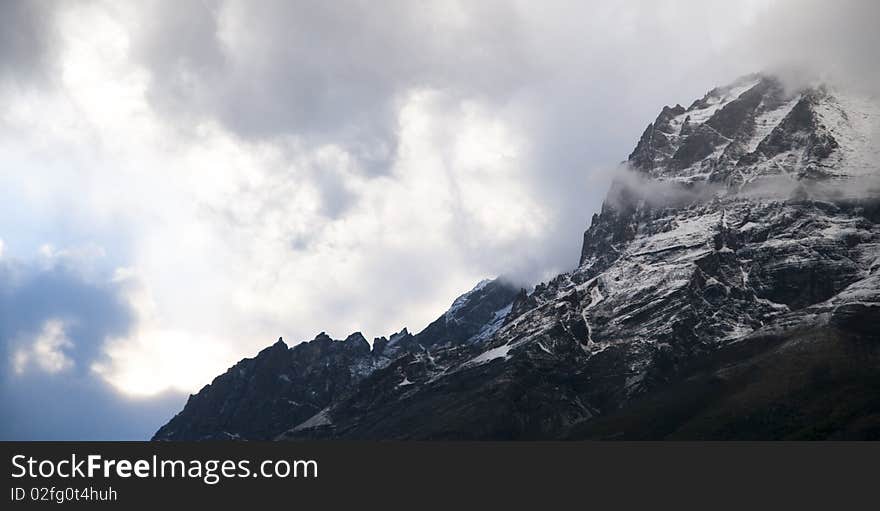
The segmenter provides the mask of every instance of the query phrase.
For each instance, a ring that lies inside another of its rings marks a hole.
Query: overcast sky
[[[688,104],[709,89],[752,71],[796,68],[866,88],[878,83],[878,2],[748,1],[585,2],[481,1],[215,1],[61,2],[12,0],[0,3],[0,308],[0,438],[146,438],[180,408],[187,397],[243,356],[250,356],[282,335],[290,345],[325,331],[338,339],[359,330],[371,339],[406,327],[415,332],[440,315],[454,298],[487,276],[507,275],[527,286],[576,266],[583,231],[600,204],[616,164],[627,157],[644,128],[665,104]]]

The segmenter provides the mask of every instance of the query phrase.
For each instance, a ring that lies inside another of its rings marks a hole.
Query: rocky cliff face
[[[400,333],[374,341],[372,349],[358,333],[341,342],[322,336],[289,349],[281,342],[241,362],[190,399],[183,411],[155,434],[157,439],[437,438],[468,439],[577,438],[880,438],[880,169],[880,102],[815,86],[789,91],[773,77],[754,75],[714,90],[688,107],[665,107],[644,133],[586,233],[579,267],[525,293],[498,281],[485,282],[457,300],[450,310],[419,334]]]

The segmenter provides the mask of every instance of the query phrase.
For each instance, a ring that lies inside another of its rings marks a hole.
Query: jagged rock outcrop
[[[711,91],[688,107],[665,107],[644,133],[585,234],[579,267],[525,292],[498,281],[485,282],[456,301],[449,311],[416,336],[406,330],[368,346],[362,337],[339,342],[321,338],[289,349],[276,345],[239,364],[191,399],[184,410],[156,434],[157,439],[221,438],[524,439],[575,438],[880,438],[880,142],[880,101],[817,86],[789,89],[772,76],[752,75]]]
[[[388,338],[382,337],[374,340],[372,348],[360,332],[352,334],[342,341],[334,340],[323,332],[312,340],[288,348],[281,338],[273,345],[263,350],[255,358],[242,360],[195,395],[190,396],[183,410],[157,432],[153,439],[165,440],[270,439],[298,424],[320,425],[323,410],[336,401],[353,392],[356,385],[373,372],[405,359],[414,353],[430,356],[430,351],[462,344],[477,344],[489,337],[500,327],[519,289],[501,279],[481,281],[474,289],[458,298],[449,310],[416,336],[404,329]]]
[[[246,439],[269,438],[292,423],[298,423],[306,420],[328,405],[334,398],[348,391],[381,361],[372,354],[369,344],[360,333],[353,334],[343,341],[335,341],[322,332],[312,341],[300,343],[289,349],[281,338],[273,345],[263,350],[255,358],[242,360],[195,395],[190,397],[182,411],[156,433],[154,439]]]

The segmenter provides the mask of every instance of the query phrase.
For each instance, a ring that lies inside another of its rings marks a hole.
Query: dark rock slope
[[[880,102],[818,86],[789,90],[772,77],[754,75],[714,90],[688,107],[668,107],[648,126],[586,233],[579,267],[525,293],[498,281],[485,282],[457,300],[446,314],[415,336],[404,331],[368,345],[359,333],[339,342],[323,336],[288,349],[281,341],[253,358],[242,361],[190,399],[183,411],[157,432],[155,439],[243,438],[248,439],[353,438],[387,439],[724,438],[880,438],[880,170]]]

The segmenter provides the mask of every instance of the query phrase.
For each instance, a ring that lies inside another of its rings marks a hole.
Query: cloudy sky
[[[713,86],[761,69],[802,69],[858,85],[878,83],[877,3],[788,0],[623,2],[441,1],[310,1],[180,0],[127,2],[11,0],[0,3],[0,357],[0,438],[146,438],[180,408],[187,397],[240,358],[250,356],[282,335],[290,345],[326,331],[337,339],[361,330],[369,339],[407,327],[416,332],[441,313],[456,296],[487,276],[507,275],[528,286],[576,265],[583,230],[601,203],[612,172],[664,104],[688,104]]]

